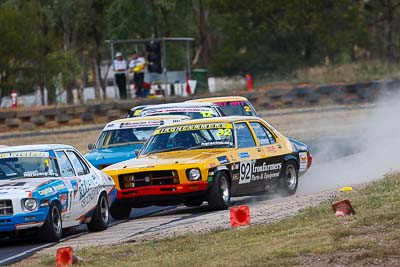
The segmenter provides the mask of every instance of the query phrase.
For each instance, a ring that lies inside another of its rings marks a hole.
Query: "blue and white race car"
[[[90,153],[85,154],[86,159],[94,166],[100,170],[110,165],[136,157],[135,150],[141,149],[144,144],[151,136],[156,128],[160,126],[179,122],[190,119],[190,117],[177,115],[161,115],[163,116],[142,117],[138,117],[121,119],[109,122],[104,128],[98,138],[95,144],[89,144]]]
[[[115,184],[111,178],[91,165],[73,146],[53,144],[51,145],[37,145],[13,146],[0,149],[0,236],[9,236],[18,232],[37,231],[40,239],[46,242],[52,242],[60,240],[62,233],[62,229],[85,223],[90,231],[100,231],[108,228],[109,214],[109,207],[115,199],[116,195]]]

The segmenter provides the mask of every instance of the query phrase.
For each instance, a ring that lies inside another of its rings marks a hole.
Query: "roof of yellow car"
[[[245,97],[241,96],[224,96],[220,97],[215,97],[207,98],[195,99],[187,101],[188,102],[217,102],[234,101],[247,101],[249,100]]]
[[[222,123],[226,122],[227,123],[231,123],[239,121],[258,120],[262,120],[262,119],[258,117],[248,116],[226,116],[224,117],[220,117],[206,118],[200,119],[188,120],[182,121],[178,123],[174,123],[174,126],[181,125],[191,125],[195,124],[214,123]],[[170,126],[172,125],[166,125],[166,127]],[[163,127],[165,126],[160,126]]]

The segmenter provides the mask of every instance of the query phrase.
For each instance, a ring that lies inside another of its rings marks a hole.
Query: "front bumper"
[[[208,189],[208,182],[204,181],[198,182],[193,182],[186,184],[169,185],[157,186],[147,186],[135,188],[119,190],[117,192],[117,198],[115,202],[121,204],[126,204],[135,207],[154,205],[168,205],[176,203],[181,203],[184,199],[205,197]]]
[[[21,214],[17,214],[12,216],[0,216],[0,232],[12,232],[25,229],[41,227],[46,219],[47,215],[47,211],[38,211],[34,212]]]

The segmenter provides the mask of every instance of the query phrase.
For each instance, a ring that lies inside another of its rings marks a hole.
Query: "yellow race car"
[[[295,140],[287,138],[262,119],[257,117],[241,116],[232,116],[187,121],[157,128],[153,134],[140,151],[136,159],[128,160],[108,167],[102,170],[113,178],[117,188],[117,199],[111,208],[111,214],[116,220],[128,217],[132,208],[153,205],[174,205],[182,203],[188,206],[199,206],[206,200],[210,208],[214,210],[226,209],[229,205],[231,196],[239,196],[255,194],[267,191],[279,192],[283,195],[295,194],[298,184],[298,177],[304,173],[311,165],[312,157],[306,145]]]
[[[237,115],[242,116],[259,116],[254,107],[246,97],[238,96],[226,96],[222,97],[216,97],[196,99],[185,101],[188,102],[207,102],[212,103],[220,108],[226,116],[233,116]]]

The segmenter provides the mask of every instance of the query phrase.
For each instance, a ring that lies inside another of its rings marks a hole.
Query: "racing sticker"
[[[157,127],[163,125],[163,122],[159,120],[149,120],[147,121],[133,121],[129,122],[129,121],[118,123],[111,123],[107,125],[106,126],[103,130],[107,130],[126,129],[130,129],[146,127]]]
[[[248,161],[244,161],[240,163],[240,167],[239,172],[240,170],[239,180],[239,184],[245,184],[250,183],[251,179],[252,169],[252,161],[250,160]]]
[[[256,181],[261,180],[267,180],[273,178],[279,177],[281,168],[283,163],[273,163],[267,164],[269,163],[253,160],[246,161],[240,162],[239,175],[239,184],[245,184]]]
[[[307,165],[308,161],[307,152],[300,152],[299,154],[299,158],[300,164],[299,169],[300,173],[301,171],[305,171],[307,169]]]
[[[0,158],[6,158],[23,157],[49,157],[49,152],[35,151],[22,151],[20,152],[1,153],[0,155]]]
[[[156,114],[161,114],[179,112],[191,112],[203,114],[209,114],[213,115],[214,114],[212,109],[206,108],[198,108],[184,107],[180,107],[178,108],[169,108],[157,109],[145,111],[142,112],[141,115],[143,117]]]
[[[217,157],[218,160],[220,164],[225,164],[230,162],[227,156],[225,155],[223,156]]]
[[[181,126],[171,127],[167,127],[159,129],[154,132],[154,134],[158,134],[176,132],[187,131],[198,130],[217,129],[232,129],[232,124],[228,123],[208,123],[204,124],[198,124]],[[231,132],[230,131],[228,132],[227,130],[227,135]],[[224,131],[222,134],[224,134],[225,130]]]
[[[249,158],[250,157],[248,152],[240,152],[239,154],[238,152],[239,158]]]

